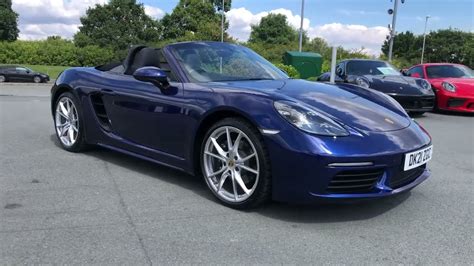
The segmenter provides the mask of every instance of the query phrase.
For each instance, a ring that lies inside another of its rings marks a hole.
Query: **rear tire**
[[[54,122],[56,135],[62,148],[71,152],[79,152],[84,151],[87,147],[84,132],[84,125],[81,106],[75,96],[70,92],[63,92],[58,98],[54,106]]]
[[[240,118],[225,118],[212,126],[207,132],[201,145],[200,159],[202,172],[205,181],[211,191],[220,202],[229,207],[237,209],[248,209],[258,207],[270,199],[271,193],[271,175],[270,160],[261,135],[256,128],[246,121]]]
[[[7,81],[5,76],[4,75],[0,75],[0,83],[6,82]]]

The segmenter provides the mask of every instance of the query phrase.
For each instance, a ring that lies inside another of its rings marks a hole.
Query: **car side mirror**
[[[403,76],[409,76],[406,69],[401,69],[400,72]]]
[[[413,73],[409,76],[416,78],[420,78],[421,77],[419,73],[413,72],[415,73]]]
[[[138,80],[141,81],[145,82],[149,82],[161,89],[165,89],[169,87],[169,84],[166,72],[160,68],[148,66],[149,67],[143,67],[138,69],[133,73],[133,77]]]
[[[345,78],[342,68],[338,67],[337,69],[336,67],[336,75],[342,79],[346,79]]]

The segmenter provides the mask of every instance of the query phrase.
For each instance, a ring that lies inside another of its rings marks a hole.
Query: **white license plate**
[[[432,154],[433,146],[429,146],[429,147],[405,154],[404,171],[406,171],[417,167],[424,164],[432,159]]]

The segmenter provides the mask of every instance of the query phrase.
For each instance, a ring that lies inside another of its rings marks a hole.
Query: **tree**
[[[12,9],[12,4],[11,0],[0,0],[0,41],[15,41],[18,37],[19,31],[17,23],[18,18],[18,14]]]
[[[163,39],[168,40],[211,40],[218,41],[221,37],[221,15],[216,11],[221,7],[217,6],[214,6],[214,0],[203,1],[201,0],[180,0],[180,1],[171,14],[166,14],[161,21],[163,28]],[[229,36],[225,32],[225,39],[229,39]],[[224,24],[226,30],[228,27],[228,23]]]
[[[94,7],[87,10],[85,16],[81,17],[82,26],[80,26],[79,31],[74,37],[74,41],[77,46],[82,47],[89,45],[96,45],[100,47],[110,47],[116,51],[122,51],[132,44],[140,44],[152,42],[159,39],[161,30],[159,22],[146,15],[143,4],[139,4],[136,0],[111,0],[108,4],[100,5],[98,4]]]
[[[215,7],[218,11],[221,11],[222,9],[222,0],[210,0],[210,1]],[[224,3],[224,11],[227,12],[230,10],[231,6],[231,0],[225,0]]]
[[[298,39],[298,32],[294,28],[290,26],[285,15],[281,14],[269,14],[261,19],[260,23],[257,25],[252,25],[251,30],[249,41],[251,43],[279,44],[286,45],[292,43],[296,43]]]
[[[403,58],[408,61],[412,61],[416,59],[421,57],[422,40],[422,36],[415,36],[411,31],[408,31],[397,34],[394,40],[393,53],[393,58]],[[385,40],[382,46],[382,51],[384,55],[388,57],[389,45],[389,40]]]
[[[427,36],[425,52],[425,55],[428,61],[433,62],[446,62],[463,64],[474,67],[472,53],[473,55],[474,33],[470,32],[465,32],[453,29],[445,29],[432,32]]]
[[[470,32],[465,32],[453,29],[441,29],[443,30],[433,31],[426,35],[425,58],[425,62],[442,62],[459,63],[474,67],[474,33]],[[403,67],[407,67],[420,62],[423,42],[423,35],[416,35],[408,31],[404,33],[398,34],[394,40],[393,56],[396,61],[398,66]],[[382,51],[386,58],[388,54],[389,46],[389,42],[385,41],[382,47]]]

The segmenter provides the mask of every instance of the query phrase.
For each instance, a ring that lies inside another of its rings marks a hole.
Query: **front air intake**
[[[371,169],[369,170],[353,170],[343,171],[335,175],[327,187],[327,192],[335,194],[349,194],[366,193],[371,192],[383,174],[383,169]]]

